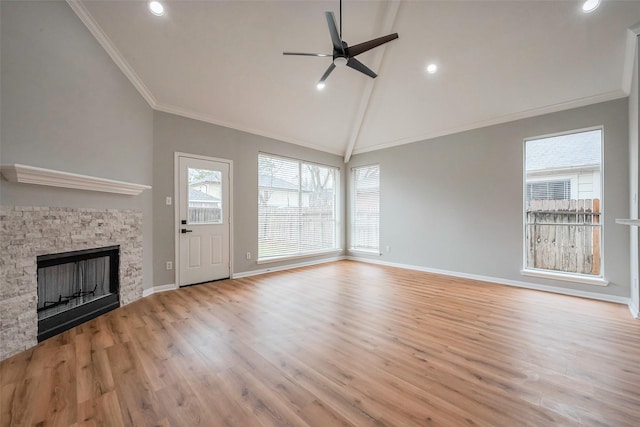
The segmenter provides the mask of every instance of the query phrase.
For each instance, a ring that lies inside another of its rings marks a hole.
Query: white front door
[[[201,283],[230,277],[230,163],[178,155],[178,181],[179,225],[177,238],[179,247],[178,275],[179,286]]]

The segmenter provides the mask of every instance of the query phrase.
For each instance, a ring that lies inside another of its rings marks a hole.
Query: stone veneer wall
[[[136,210],[59,208],[55,207],[28,207],[0,206],[0,361],[37,344],[37,256],[41,255],[116,245],[120,245],[120,304],[124,305],[141,298],[143,290],[142,263],[142,213]]]

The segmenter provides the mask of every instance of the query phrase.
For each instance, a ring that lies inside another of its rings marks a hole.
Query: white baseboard
[[[300,263],[290,264],[284,266],[274,267],[263,269],[237,273],[233,273],[231,276],[232,279],[247,277],[264,274],[271,272],[280,271],[314,265],[347,259],[345,256],[338,256],[336,257],[326,258],[324,259]],[[178,289],[178,286],[174,284],[167,284],[165,285],[160,285],[152,287],[153,288],[143,290],[143,297],[145,297],[156,293]]]
[[[628,305],[631,313],[634,318],[639,319],[640,317],[640,307],[637,306],[632,300]]]
[[[166,285],[161,285],[155,286],[151,288],[143,290],[143,297],[145,297],[156,293],[168,291],[178,289],[178,286],[174,284],[164,284]]]
[[[629,305],[631,300],[626,297],[569,289],[526,282],[516,281],[493,277],[470,274],[411,265],[388,262],[367,258],[347,256],[346,259],[406,269],[444,275],[463,278],[499,284],[537,290],[592,299]]]
[[[587,298],[609,302],[618,303],[628,305],[630,312],[634,318],[640,318],[640,309],[634,305],[630,298],[591,292],[582,291],[537,284],[533,283],[510,280],[500,278],[464,273],[418,266],[382,261],[375,259],[365,258],[350,256],[339,256],[324,259],[275,267],[232,274],[231,278],[235,279],[265,274],[267,273],[292,269],[348,259],[354,261],[376,264],[406,269],[469,279],[536,290]],[[174,284],[166,284],[152,287],[153,288],[143,290],[143,298],[156,293],[178,289],[178,286]]]
[[[339,256],[335,257],[327,258],[324,259],[300,263],[290,264],[284,266],[272,267],[264,269],[247,271],[245,272],[233,273],[231,277],[232,279],[236,279],[264,274],[272,272],[280,271],[315,265],[347,259],[347,256]]]

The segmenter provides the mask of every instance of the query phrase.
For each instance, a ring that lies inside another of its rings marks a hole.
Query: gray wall
[[[154,276],[156,285],[175,284],[174,271],[165,270],[166,261],[175,261],[175,229],[174,206],[167,206],[164,201],[168,195],[174,198],[174,153],[179,152],[225,159],[233,161],[233,205],[234,273],[266,269],[294,263],[307,262],[326,258],[328,256],[301,259],[292,261],[257,265],[255,260],[258,248],[257,234],[258,230],[257,220],[258,216],[257,163],[258,153],[263,152],[311,161],[341,168],[341,181],[344,188],[344,163],[341,157],[243,132],[161,112],[154,112],[154,179],[153,183],[154,203]],[[252,252],[253,260],[246,260],[246,252]],[[344,209],[342,209],[342,221],[344,225]]]
[[[627,297],[630,291],[629,274],[629,230],[615,223],[615,218],[625,218],[629,213],[628,99],[622,99],[484,128],[354,156],[348,167],[380,163],[381,185],[380,256],[376,260],[456,272]],[[589,127],[604,125],[604,193],[603,260],[606,278],[612,283],[604,287],[521,276],[523,244],[523,138]]]
[[[383,254],[378,260],[623,296],[629,296],[629,231],[613,221],[629,215],[629,112],[627,100],[620,100],[480,129],[352,157],[349,167],[380,162],[382,193],[381,246]],[[174,261],[174,206],[165,206],[165,196],[174,196],[174,155],[176,151],[228,159],[234,161],[234,273],[280,266],[288,262],[259,265],[254,261],[257,253],[257,154],[261,151],[342,167],[343,187],[348,175],[340,157],[246,133],[151,110],[65,2],[2,2],[1,6],[1,101],[0,160],[2,164],[18,163],[150,185],[155,189],[134,197],[11,183],[0,180],[0,203],[10,205],[25,205],[141,209],[144,217],[144,287],[175,283],[174,272],[165,270],[166,261]],[[527,137],[592,126],[605,125],[604,269],[611,286],[603,288],[521,276],[522,258],[522,140]],[[244,253],[253,252],[254,260],[246,261]],[[349,222],[342,220],[343,231]]]
[[[143,99],[65,2],[13,2],[1,1],[1,104],[0,161],[3,165],[16,163],[148,185],[152,185],[153,111]],[[146,189],[140,196],[127,196],[25,184],[10,183],[0,179],[0,202],[4,205],[136,209],[143,211],[144,271],[144,288],[152,287],[152,192]]]
[[[640,201],[638,201],[640,156],[639,151],[640,112],[639,105],[639,76],[640,70],[638,66],[638,50],[640,47],[636,42],[636,49],[629,102],[629,154],[630,176],[630,203],[629,218],[638,218],[638,208]],[[639,254],[638,227],[630,227],[630,238],[631,242],[630,249],[631,301],[630,308],[637,316],[640,305],[639,272]]]

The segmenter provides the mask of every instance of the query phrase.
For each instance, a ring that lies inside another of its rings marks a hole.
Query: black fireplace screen
[[[118,274],[119,268],[119,246],[110,247],[48,255],[38,257],[37,281],[38,285],[37,291],[38,299],[37,307],[38,317],[38,340],[40,341],[70,328],[119,306],[118,290],[119,286]]]

